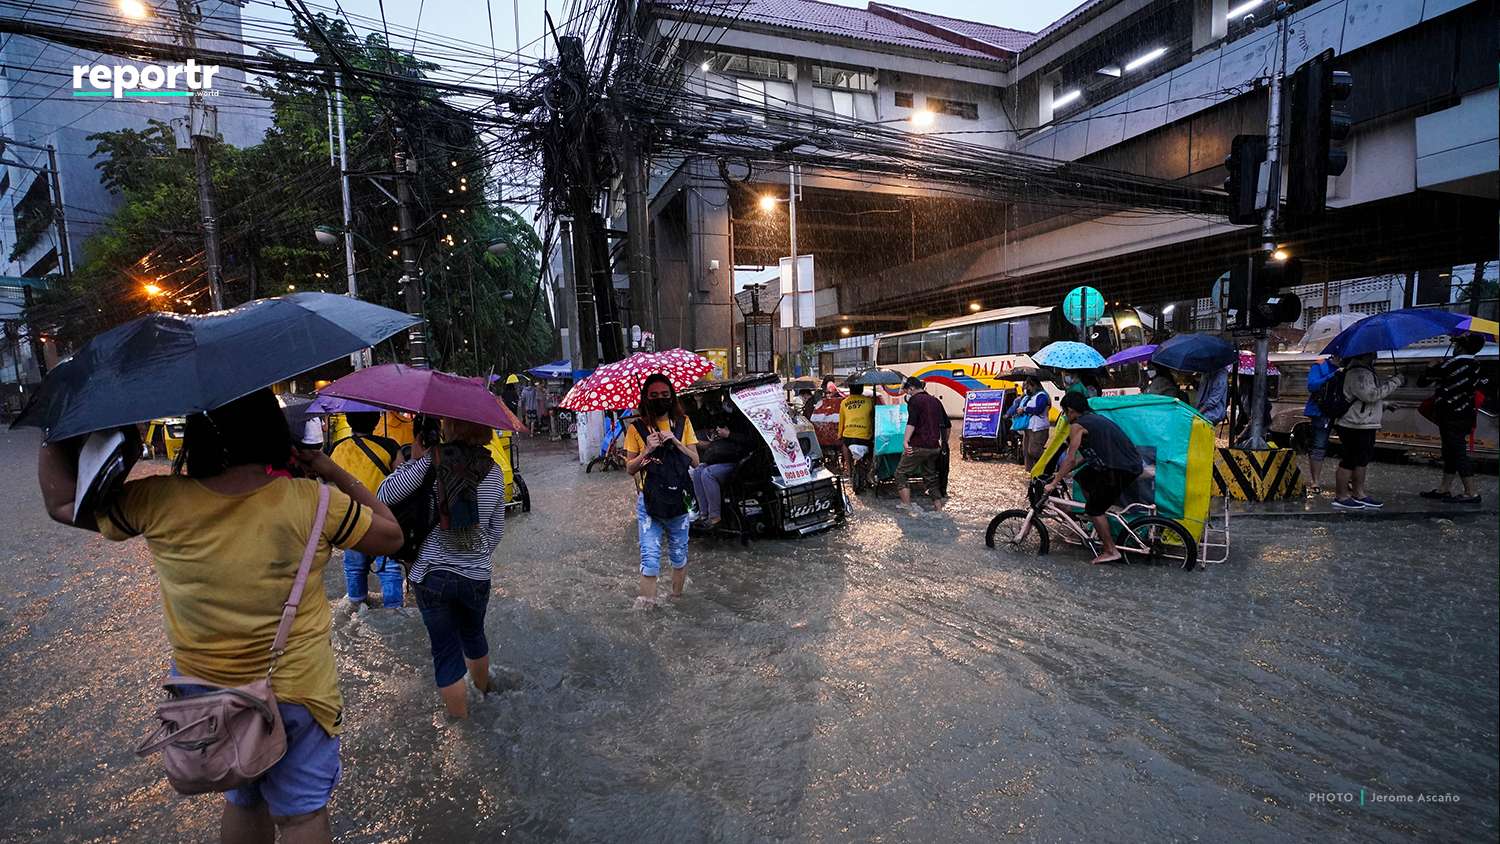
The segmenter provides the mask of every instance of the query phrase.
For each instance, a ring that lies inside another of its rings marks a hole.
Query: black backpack
[[[655,519],[668,520],[679,518],[687,513],[692,494],[690,471],[691,465],[688,457],[675,447],[658,447],[652,454],[659,462],[648,466],[643,473],[642,491],[647,514]],[[637,419],[632,422],[644,444],[650,431],[643,420]],[[684,426],[682,422],[673,422],[672,433],[680,439],[682,435]]]
[[[430,461],[420,487],[400,502],[388,505],[402,531],[403,541],[401,548],[389,557],[409,566],[416,561],[423,543],[439,521],[435,496],[435,469]]]
[[[1341,367],[1315,391],[1312,397],[1313,402],[1323,416],[1335,422],[1351,408],[1353,401],[1346,396],[1344,389],[1347,368]]]

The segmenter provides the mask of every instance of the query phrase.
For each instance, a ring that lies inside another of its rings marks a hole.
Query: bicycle
[[[1046,494],[1046,478],[1031,480],[1028,489],[1029,508],[1005,510],[996,515],[988,525],[985,541],[988,548],[997,548],[997,539],[1008,551],[1029,556],[1040,556],[1049,553],[1050,533],[1046,523],[1051,522],[1064,541],[1072,540],[1089,548],[1096,556],[1100,550],[1095,537],[1092,523],[1083,515],[1084,503],[1071,498]],[[1125,559],[1135,562],[1180,566],[1184,570],[1192,570],[1198,562],[1197,542],[1183,525],[1173,519],[1156,515],[1155,505],[1133,503],[1119,509],[1112,509],[1105,514],[1115,534],[1115,544]]]

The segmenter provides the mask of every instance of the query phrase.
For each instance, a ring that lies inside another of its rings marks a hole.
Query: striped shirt
[[[1475,415],[1474,394],[1483,381],[1480,365],[1474,357],[1460,354],[1430,368],[1422,376],[1420,384],[1436,383],[1434,402],[1441,417],[1454,420],[1468,420]]]
[[[477,487],[479,522],[472,542],[465,542],[465,532],[446,530],[439,526],[434,527],[422,544],[417,559],[410,569],[409,580],[419,584],[430,570],[444,570],[466,578],[487,582],[492,578],[492,553],[503,535],[506,494],[503,470],[496,464]],[[377,494],[381,501],[390,504],[401,502],[421,488],[431,462],[429,456],[404,463],[382,482]]]

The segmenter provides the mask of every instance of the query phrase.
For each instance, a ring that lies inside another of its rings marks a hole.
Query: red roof
[[[872,3],[868,9],[853,8],[819,0],[662,0],[660,6],[705,17],[780,27],[833,37],[840,37],[882,45],[990,61],[1010,58],[1036,36],[1015,30]]]

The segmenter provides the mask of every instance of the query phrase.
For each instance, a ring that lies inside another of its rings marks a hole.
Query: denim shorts
[[[315,812],[325,807],[341,778],[340,739],[327,733],[305,706],[279,701],[278,706],[285,730],[287,747],[284,756],[254,783],[225,792],[225,800],[241,808],[255,809],[264,803],[272,817],[288,817]],[[179,686],[178,691],[189,696],[213,691],[201,686]]]
[[[1310,445],[1309,452],[1311,459],[1320,462],[1324,460],[1326,456],[1327,446],[1332,426],[1332,420],[1323,416],[1309,417],[1311,428]]]
[[[411,589],[429,634],[436,686],[444,688],[462,680],[467,670],[464,659],[475,660],[488,656],[489,650],[483,626],[491,583],[464,577],[449,571],[430,569],[421,582],[413,583]]]

